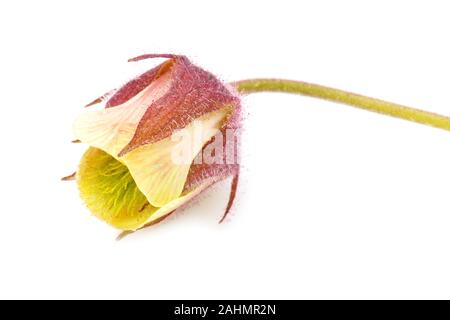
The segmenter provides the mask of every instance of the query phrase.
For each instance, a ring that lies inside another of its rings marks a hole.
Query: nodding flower
[[[232,86],[224,84],[210,73],[194,65],[185,56],[171,55],[145,55],[130,60],[136,61],[148,58],[168,58],[165,62],[130,81],[118,90],[104,95],[88,104],[88,108],[75,120],[74,129],[76,140],[89,146],[82,158],[76,176],[81,197],[94,215],[117,228],[132,231],[160,221],[216,182],[232,176],[234,180],[226,213],[230,210],[236,190],[239,168],[237,159],[240,118],[240,99]],[[104,101],[99,110],[91,106]]]
[[[170,54],[148,54],[131,59],[135,61],[151,58],[165,58],[165,62],[130,81],[117,90],[113,90],[88,104],[86,110],[75,120],[74,129],[76,140],[89,146],[82,157],[77,171],[63,180],[77,179],[80,194],[86,205],[95,216],[115,227],[126,232],[131,232],[156,223],[162,220],[217,182],[232,176],[229,200],[221,220],[228,214],[235,198],[239,176],[239,138],[242,119],[240,96],[251,93],[267,91],[299,94],[324,99],[450,131],[450,119],[444,116],[332,88],[304,82],[279,79],[252,79],[226,84],[217,79],[214,75],[191,63],[185,56]]]

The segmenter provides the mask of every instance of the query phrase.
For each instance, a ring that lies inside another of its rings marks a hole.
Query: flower
[[[82,157],[76,177],[81,197],[94,215],[118,229],[133,231],[160,221],[218,181],[233,176],[232,189],[224,217],[231,208],[236,191],[239,172],[237,160],[237,145],[240,123],[240,99],[232,87],[223,83],[210,73],[191,63],[185,56],[168,54],[148,54],[129,60],[134,61],[150,58],[166,58],[166,61],[127,83],[119,89],[106,94],[87,105],[89,109],[83,112],[75,121],[74,130],[77,141],[87,144],[89,148]],[[90,107],[101,102],[105,103],[103,108]]]
[[[149,58],[167,58],[165,62],[129,82],[117,91],[113,90],[90,103],[89,107],[100,102],[105,102],[104,108],[84,112],[76,121],[74,127],[77,140],[90,146],[82,158],[77,172],[62,180],[77,179],[81,196],[94,215],[122,230],[133,231],[159,222],[215,183],[228,177],[233,177],[229,199],[222,221],[230,210],[235,197],[239,178],[238,143],[241,115],[240,99],[238,95],[259,92],[279,92],[299,94],[345,104],[362,109],[450,131],[450,118],[445,116],[341,90],[305,82],[282,79],[251,79],[238,81],[230,85],[224,84],[211,74],[194,65],[184,56],[168,54],[156,55],[142,55],[129,61],[137,61]]]

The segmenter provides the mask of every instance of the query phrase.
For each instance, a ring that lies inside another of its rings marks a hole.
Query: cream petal
[[[206,179],[202,183],[192,190],[186,191],[179,197],[171,201],[164,206],[159,208],[150,205],[145,197],[136,185],[126,166],[105,152],[99,149],[91,147],[86,151],[81,160],[80,164],[76,177],[81,196],[87,206],[96,217],[121,230],[130,231],[135,231],[153,223],[166,216],[186,203],[216,181],[212,178]]]
[[[119,153],[132,138],[140,120],[148,108],[154,101],[162,96],[169,90],[171,82],[171,73],[167,72],[134,97],[123,104],[114,107],[97,110],[87,110],[76,121],[74,127],[76,138],[83,142],[106,152],[127,166],[138,187],[153,207],[162,207],[180,196],[184,187],[190,167],[195,157],[201,150],[204,144],[218,132],[226,119],[231,115],[232,107],[227,106],[201,116],[182,129],[177,132],[177,136],[184,136],[181,142],[174,139],[174,135],[151,144],[144,145],[126,154],[122,157],[118,157]],[[189,151],[182,155],[181,159],[174,159],[174,151],[185,148]]]
[[[164,206],[160,208],[154,208],[153,212],[145,222],[140,226],[130,231],[135,231],[135,230],[143,228],[147,225],[151,224],[155,221],[164,217],[182,206],[187,203],[207,188],[212,185],[215,181],[214,179],[208,179],[194,189],[179,197],[171,201]]]
[[[97,110],[87,110],[80,115],[76,120],[74,126],[74,131],[76,138],[87,144],[105,151],[115,157],[132,138],[138,125],[138,124],[145,112],[152,103],[161,97],[169,90],[172,80],[170,71],[163,74],[138,94],[123,104],[114,107]]]
[[[193,160],[203,147],[213,136],[219,132],[224,122],[231,112],[231,107],[225,107],[217,111],[211,112],[197,119],[180,131],[178,131],[171,137],[167,138],[155,143],[142,146],[128,153],[120,159],[128,168],[132,176],[138,187],[148,200],[151,205],[157,207],[163,207],[180,196],[182,192]],[[180,155],[177,151],[185,151]]]

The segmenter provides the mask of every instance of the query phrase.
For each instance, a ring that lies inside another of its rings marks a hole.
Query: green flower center
[[[143,193],[139,190],[127,167],[110,155],[99,149],[90,147],[82,157],[77,174],[77,180],[80,194],[86,205],[94,215],[116,227],[122,229],[132,229],[147,220],[154,211],[153,207],[149,205],[147,200]]]

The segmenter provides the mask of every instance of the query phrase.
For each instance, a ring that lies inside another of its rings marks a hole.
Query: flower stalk
[[[250,79],[232,83],[239,93],[246,94],[261,92],[280,92],[296,94],[323,99],[352,106],[358,108],[422,124],[450,131],[450,118],[445,116],[381,100],[337,89],[310,83],[298,81],[279,79]]]

